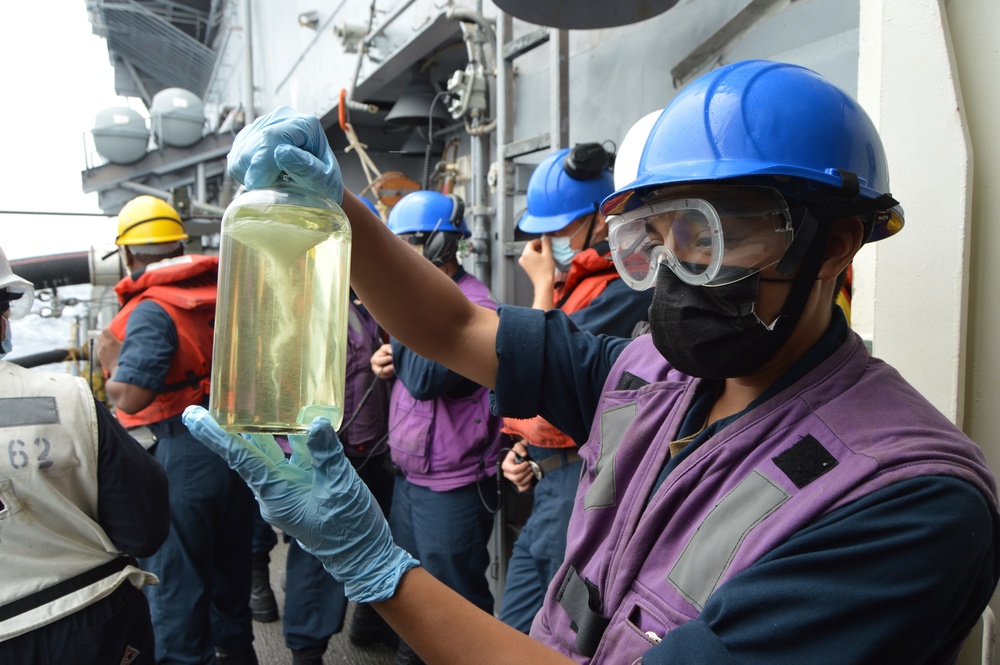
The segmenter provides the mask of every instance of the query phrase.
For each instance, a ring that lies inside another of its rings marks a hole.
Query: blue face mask
[[[583,224],[574,232],[568,236],[557,237],[550,235],[551,247],[554,260],[559,267],[564,270],[568,270],[574,257],[582,250],[572,248],[571,245],[573,238],[586,228],[589,228],[593,221],[593,216],[587,222]]]
[[[12,351],[12,329],[9,320],[4,320],[4,333],[2,341],[0,344],[0,360]]]
[[[570,237],[550,237],[553,257],[557,265],[565,269],[569,267],[573,259],[580,251],[572,248]]]

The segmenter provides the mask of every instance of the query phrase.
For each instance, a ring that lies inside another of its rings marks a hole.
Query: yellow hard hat
[[[115,245],[143,245],[187,240],[189,236],[185,233],[180,216],[172,206],[162,199],[148,195],[141,195],[128,202],[118,214],[118,234]]]

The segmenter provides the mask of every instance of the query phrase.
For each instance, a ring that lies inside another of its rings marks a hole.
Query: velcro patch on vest
[[[56,399],[51,396],[40,396],[36,397],[16,397],[0,399],[0,428],[55,424],[60,422]]]
[[[837,466],[838,462],[823,446],[820,442],[809,434],[787,450],[771,459],[776,465],[800,490]]]
[[[622,374],[616,387],[616,391],[637,390],[649,384],[649,382],[626,371]]]

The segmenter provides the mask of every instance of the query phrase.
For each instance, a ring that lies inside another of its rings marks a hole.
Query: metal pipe
[[[168,191],[129,181],[126,181],[119,184],[119,187],[123,189],[141,194],[148,194],[162,199],[166,201],[170,199],[171,193]]]
[[[512,17],[501,11],[498,16],[496,49],[497,54],[495,110],[496,124],[496,162],[497,166],[496,201],[496,218],[497,243],[490,253],[494,262],[493,270],[495,290],[499,297],[513,301],[514,290],[514,259],[505,255],[505,249],[513,237],[513,228],[507,221],[513,217],[511,210],[513,202],[511,193],[513,189],[512,176],[505,153],[505,146],[513,140],[513,98],[511,86],[512,74],[512,63],[504,55],[504,49],[512,32]],[[499,582],[502,589],[505,579],[505,568],[502,568]]]
[[[478,39],[480,45],[488,42],[493,48],[493,53],[496,53],[496,36],[492,22],[477,12],[464,7],[453,6],[446,12],[446,17],[451,20],[456,20],[462,22],[468,22],[476,24],[486,36],[486,40]],[[480,60],[489,72],[495,65],[494,58],[487,59],[485,50],[482,51],[482,59],[478,58],[471,50],[470,44],[470,61]]]
[[[357,81],[364,58],[368,51],[369,43],[366,36],[361,41],[358,46],[358,52],[355,64],[355,68],[347,89],[346,96],[346,100],[352,101],[356,87]],[[375,14],[375,0],[372,0],[367,29],[371,32]]]
[[[473,220],[472,227],[472,241],[474,249],[473,274],[489,287],[492,281],[491,232],[494,210],[490,204],[488,178],[490,163],[490,145],[488,135],[493,126],[492,121],[485,123],[479,109],[474,109],[467,124],[467,132],[470,137],[470,149],[471,169],[470,182]],[[487,59],[484,44],[489,41],[493,54],[496,52],[496,35],[490,23],[480,13],[461,7],[450,7],[446,14],[447,18],[461,22],[463,35],[467,47],[470,75],[486,77],[483,64]],[[488,71],[492,76],[492,68]]]
[[[407,9],[417,0],[406,0],[400,4],[373,30],[363,39],[363,44],[370,47],[376,37],[380,34],[390,25]]]
[[[206,170],[204,162],[199,162],[195,168],[195,199],[198,201],[205,201],[207,197]]]
[[[45,289],[55,287],[79,284],[89,284],[91,280],[90,267],[90,255],[89,251],[84,251],[11,260],[11,267],[18,275],[33,283],[35,289]]]
[[[69,360],[81,359],[85,360],[89,359],[88,347],[84,347],[65,349],[57,349],[14,358],[7,359],[10,363],[26,368],[31,368],[63,362]]]
[[[253,60],[251,8],[251,0],[241,0],[241,12],[244,32],[243,45],[244,68],[242,80],[242,104],[244,111],[244,125],[250,125],[255,119]]]

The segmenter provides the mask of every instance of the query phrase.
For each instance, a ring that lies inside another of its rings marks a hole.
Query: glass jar
[[[226,208],[221,227],[220,267],[209,412],[229,432],[288,434],[305,432],[314,417],[324,416],[338,429],[343,415],[351,245],[351,229],[346,215],[336,203],[295,183],[284,173],[270,189],[248,191],[238,197]]]

